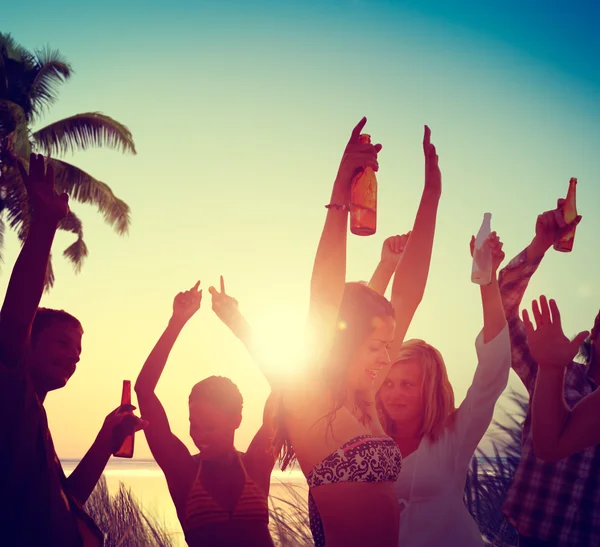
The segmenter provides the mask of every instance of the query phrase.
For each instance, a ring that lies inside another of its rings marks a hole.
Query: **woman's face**
[[[390,370],[379,391],[379,397],[384,409],[396,424],[421,422],[424,412],[423,383],[423,372],[421,364],[416,360],[412,360],[395,364]]]
[[[236,416],[224,411],[220,408],[207,401],[193,401],[189,406],[190,415],[190,435],[196,446],[205,458],[209,459],[213,457],[217,457],[229,451],[233,448],[233,442],[236,429],[239,427],[241,420],[241,415]]]
[[[349,372],[349,387],[358,391],[367,391],[371,389],[376,378],[381,368],[390,364],[390,358],[388,352],[389,347],[393,340],[395,328],[395,321],[392,317],[378,318],[374,318],[373,330],[363,342],[353,356]]]

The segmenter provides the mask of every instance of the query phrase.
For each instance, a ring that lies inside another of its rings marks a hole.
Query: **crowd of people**
[[[478,365],[464,401],[457,408],[443,356],[423,339],[404,340],[426,289],[443,180],[429,127],[424,128],[425,183],[411,232],[386,239],[370,283],[346,282],[346,252],[351,185],[356,173],[368,166],[377,172],[380,147],[360,140],[366,117],[352,131],[335,178],[311,277],[306,359],[295,373],[263,363],[251,327],[221,280],[219,289],[210,286],[213,311],[249,351],[271,386],[261,425],[245,453],[235,449],[235,433],[242,420],[243,396],[230,379],[213,375],[192,386],[189,398],[189,434],[199,453],[193,454],[173,432],[155,389],[181,330],[202,305],[200,283],[177,295],[166,327],[141,369],[135,385],[140,418],[132,405],[122,405],[109,414],[89,451],[68,478],[64,474],[54,448],[43,404],[48,392],[64,387],[75,371],[82,349],[82,324],[66,311],[40,308],[50,250],[58,224],[69,211],[68,196],[55,194],[52,168],[41,155],[19,165],[31,212],[31,226],[12,273],[0,315],[0,521],[6,546],[103,546],[103,535],[83,508],[110,458],[127,436],[143,430],[152,454],[163,473],[189,547],[210,546],[271,547],[268,501],[271,472],[278,461],[282,469],[297,463],[309,486],[309,521],[316,547],[473,547],[485,544],[480,531],[464,505],[463,494],[469,464],[492,419],[494,407],[507,384],[511,367],[524,384],[532,404],[523,425],[522,456],[503,508],[508,521],[518,530],[520,546],[600,546],[600,393],[600,312],[592,329],[569,340],[563,332],[558,304],[542,295],[521,313],[522,298],[530,280],[553,243],[582,219],[565,223],[560,199],[555,209],[538,215],[532,242],[499,272],[504,256],[501,239],[493,232],[485,242],[493,260],[491,282],[480,287],[484,323],[475,341]],[[391,300],[384,296],[391,280]]]

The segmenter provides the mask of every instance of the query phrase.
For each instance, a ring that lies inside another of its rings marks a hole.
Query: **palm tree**
[[[465,504],[478,525],[482,534],[491,545],[502,547],[517,544],[517,532],[508,522],[502,511],[502,506],[520,460],[522,444],[522,425],[528,411],[528,399],[518,392],[510,391],[506,396],[516,411],[504,412],[505,418],[502,423],[495,419],[486,436],[492,439],[493,456],[487,455],[479,449],[472,459],[465,487]]]
[[[130,210],[128,205],[116,197],[108,185],[96,179],[76,166],[56,158],[66,152],[104,146],[126,153],[136,154],[133,138],[128,128],[106,115],[96,112],[78,114],[55,122],[35,131],[30,129],[56,100],[58,85],[68,80],[73,72],[70,65],[57,50],[43,49],[31,52],[18,44],[10,35],[0,33],[0,257],[1,261],[5,228],[4,217],[12,230],[16,231],[21,242],[26,238],[30,221],[26,191],[18,174],[17,160],[27,164],[31,151],[45,155],[54,168],[57,191],[68,193],[72,200],[95,205],[106,221],[120,235],[127,233],[130,225]],[[88,250],[83,238],[82,221],[72,212],[59,224],[59,229],[71,232],[78,238],[62,253],[73,265],[76,272],[80,271]],[[54,278],[50,261],[46,288],[52,287]]]

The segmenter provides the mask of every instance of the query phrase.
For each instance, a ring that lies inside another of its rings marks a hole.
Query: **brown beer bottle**
[[[569,224],[574,221],[577,216],[576,201],[576,190],[577,178],[571,178],[569,184],[568,192],[564,203],[561,209],[562,209],[563,218],[565,223]],[[562,235],[554,244],[554,249],[561,252],[571,252],[573,247],[574,240],[576,229],[576,225]]]
[[[113,454],[116,457],[128,458],[132,458],[134,451],[134,433],[126,437],[123,443],[119,449]],[[124,380],[121,401],[121,405],[127,404],[131,405],[131,382],[128,380]]]
[[[375,234],[376,230],[377,210],[377,180],[374,170],[370,167],[366,165],[353,179],[351,188],[350,211],[350,227],[351,233],[361,236],[367,236]],[[360,144],[371,144],[370,135],[366,134],[360,134]]]

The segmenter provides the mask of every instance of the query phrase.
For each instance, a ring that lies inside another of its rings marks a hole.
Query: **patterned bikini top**
[[[269,521],[268,500],[264,494],[256,485],[244,470],[245,483],[240,497],[232,512],[227,510],[217,503],[202,484],[200,480],[201,465],[199,465],[198,473],[189,495],[185,511],[184,522],[182,527],[185,533],[209,524],[237,521],[253,521],[263,523],[267,526]]]
[[[400,474],[402,457],[400,450],[391,437],[383,435],[361,435],[351,439],[314,467],[307,476],[308,486],[312,488],[327,484],[342,482],[395,482]]]

